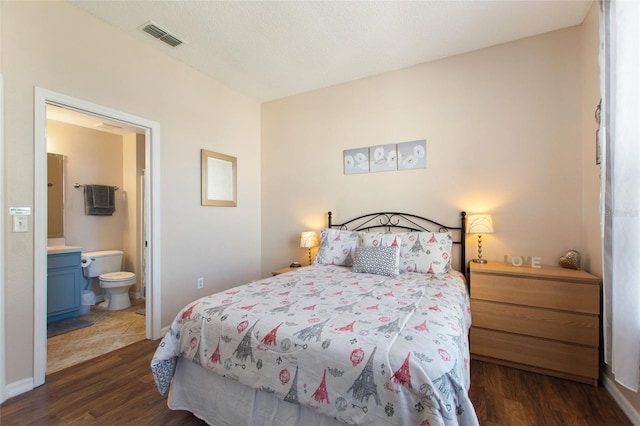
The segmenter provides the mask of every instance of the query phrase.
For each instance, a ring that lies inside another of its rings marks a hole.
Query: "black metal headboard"
[[[416,232],[428,231],[431,232],[443,232],[452,231],[453,244],[460,244],[460,262],[458,270],[464,274],[466,266],[465,253],[466,212],[460,212],[459,226],[447,226],[433,220],[424,217],[406,213],[392,212],[382,212],[366,214],[349,220],[339,224],[332,223],[332,212],[328,212],[328,228],[334,228],[343,230],[362,231],[367,231],[379,229],[389,232],[393,231]]]

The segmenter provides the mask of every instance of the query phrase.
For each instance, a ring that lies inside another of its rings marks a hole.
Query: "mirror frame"
[[[237,161],[236,157],[226,155],[203,149],[201,151],[201,206],[237,207]]]
[[[47,153],[47,239],[58,238],[64,238],[64,203],[65,189],[64,156],[61,154],[51,153]],[[58,181],[50,182],[53,175],[60,178]],[[51,169],[55,166],[55,170]]]

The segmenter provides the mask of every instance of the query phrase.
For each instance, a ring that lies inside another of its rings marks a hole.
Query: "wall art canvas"
[[[369,173],[369,148],[358,148],[356,149],[350,149],[344,151],[344,174],[352,174]]]
[[[390,144],[386,145],[374,146],[369,148],[370,168],[370,172],[393,171],[397,170],[397,155],[396,144]]]
[[[397,144],[397,158],[398,170],[404,170],[426,168],[427,163],[426,144],[426,140],[418,140],[407,142]]]

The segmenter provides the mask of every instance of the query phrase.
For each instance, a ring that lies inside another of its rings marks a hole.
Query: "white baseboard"
[[[159,338],[163,338],[169,330],[170,328],[170,326],[166,326],[166,327],[161,328],[161,337]]]
[[[635,409],[618,389],[617,387],[603,371],[601,371],[600,378],[605,388],[610,394],[614,400],[635,426],[640,426],[640,413]]]
[[[33,376],[29,378],[23,379],[6,385],[5,390],[5,395],[7,400],[14,397],[26,392],[30,391],[34,389],[34,381]]]

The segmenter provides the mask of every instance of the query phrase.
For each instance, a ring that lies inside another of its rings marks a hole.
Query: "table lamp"
[[[491,215],[487,214],[482,214],[478,215],[469,215],[467,219],[467,234],[478,234],[478,258],[471,261],[478,263],[487,263],[487,261],[482,258],[482,234],[494,233],[494,229],[492,220]]]
[[[300,247],[307,248],[308,250],[308,255],[309,265],[311,265],[311,248],[319,246],[319,241],[318,237],[316,233],[312,231],[306,231],[301,233],[300,243]]]

